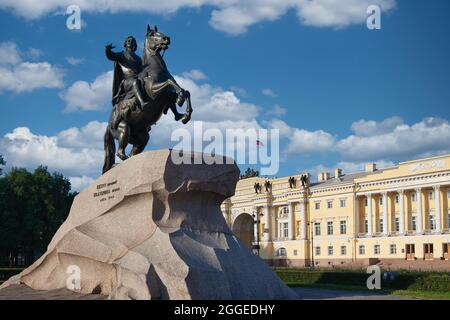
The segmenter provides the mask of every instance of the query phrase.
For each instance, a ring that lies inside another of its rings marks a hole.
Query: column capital
[[[441,186],[442,185],[434,185],[433,188],[435,191],[439,191]]]
[[[383,196],[387,196],[388,195],[388,191],[384,191],[380,192]]]
[[[405,191],[404,189],[399,189],[401,190],[397,190],[397,192],[399,195],[403,195]]]
[[[416,187],[414,190],[418,193],[420,193],[422,191],[422,187]]]

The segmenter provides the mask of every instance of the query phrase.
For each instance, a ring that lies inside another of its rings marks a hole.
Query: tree
[[[0,179],[0,260],[0,264],[7,264],[11,266],[17,264],[18,257],[24,257],[25,264],[31,264],[40,255],[45,252],[48,245],[59,226],[63,223],[67,216],[75,194],[70,192],[71,187],[69,180],[59,173],[49,173],[46,167],[39,166],[34,172],[29,172],[25,169],[14,168]]]
[[[240,175],[240,179],[244,179],[254,177],[259,177],[259,171],[256,171],[250,168],[249,169],[248,167],[243,175]]]

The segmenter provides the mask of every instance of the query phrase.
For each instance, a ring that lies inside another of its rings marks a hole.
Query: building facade
[[[449,252],[450,242],[450,155],[403,162],[394,167],[378,170],[374,164],[367,164],[364,172],[345,174],[339,169],[335,170],[334,175],[324,172],[318,175],[317,181],[312,182],[309,174],[305,173],[291,177],[269,179],[260,177],[243,179],[238,182],[235,195],[222,203],[222,212],[231,229],[238,237],[271,265],[278,266],[362,267],[376,263],[392,268],[427,269],[441,269],[450,270]]]

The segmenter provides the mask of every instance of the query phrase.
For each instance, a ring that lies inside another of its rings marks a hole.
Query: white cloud
[[[66,105],[65,111],[70,112],[76,111],[101,110],[110,103],[112,95],[112,89],[113,71],[109,71],[100,75],[91,83],[84,81],[76,81],[68,88],[61,93],[60,94],[61,99],[65,101]]]
[[[450,150],[450,123],[446,120],[435,118],[427,118],[412,125],[403,124],[403,122],[397,120],[397,124],[390,127],[390,131],[386,129],[386,120],[382,122],[371,125],[369,132],[363,131],[363,135],[352,135],[340,141],[338,145],[338,150],[344,159],[361,160],[368,160],[376,158],[391,159],[414,157],[423,153],[435,152],[441,152],[444,150]],[[356,131],[361,134],[360,130]]]
[[[277,117],[280,117],[286,114],[287,110],[288,109],[284,108],[277,104],[278,105],[273,106],[273,107],[265,113],[268,115],[273,115]]]
[[[277,20],[290,10],[294,10],[297,14],[299,20],[303,25],[322,27],[345,27],[352,24],[363,23],[366,19],[366,10],[369,5],[379,4],[384,12],[392,10],[396,4],[395,0],[244,0],[240,1],[232,0],[228,1],[222,0],[173,0],[169,1],[149,0],[120,1],[88,0],[42,0],[38,1],[22,0],[3,0],[0,4],[0,9],[10,10],[27,19],[36,19],[53,12],[64,12],[68,5],[78,4],[83,12],[105,13],[130,12],[144,12],[165,15],[174,13],[183,8],[199,8],[203,6],[213,7],[210,20],[210,25],[217,30],[225,32],[231,35],[237,35],[246,32],[249,27],[261,22]]]
[[[379,122],[377,122],[372,120],[368,121],[364,120],[360,120],[355,122],[351,124],[351,130],[358,136],[366,137],[388,133],[394,130],[398,126],[403,125],[403,119],[399,117],[391,117]]]
[[[79,177],[69,177],[70,183],[71,183],[71,187],[73,191],[80,191],[88,187],[94,180],[93,178],[85,176],[81,176]]]
[[[207,76],[201,71],[197,69],[194,69],[187,72],[183,72],[182,75],[183,77],[188,78],[194,80],[203,80],[207,79]]]
[[[15,43],[11,42],[0,42],[0,94],[5,91],[11,91],[16,93],[29,92],[41,88],[59,88],[63,86],[63,70],[54,66],[47,62],[27,62],[22,60],[22,54]],[[33,48],[23,55],[33,55],[38,58],[38,50]]]
[[[97,139],[97,134],[94,134],[90,143],[76,144],[67,138],[67,130],[55,136],[50,136],[34,134],[28,127],[19,127],[8,133],[0,140],[0,152],[8,162],[8,166],[22,167],[33,169],[40,165],[44,165],[48,166],[50,170],[61,172],[66,175],[71,177],[84,176],[95,176],[100,174],[103,160],[103,143]],[[102,127],[95,123],[90,123],[79,130],[78,136],[87,141],[87,136],[93,127]]]
[[[262,90],[262,94],[266,96],[272,97],[276,97],[277,95],[273,90],[269,88],[266,88]]]
[[[84,63],[85,61],[85,59],[83,58],[79,58],[71,56],[67,57],[66,56],[66,61],[71,65],[76,66]]]
[[[297,171],[302,172],[307,172],[311,173],[313,180],[317,181],[317,175],[322,172],[328,172],[332,176],[334,176],[334,169],[339,168],[343,170],[343,174],[348,174],[362,172],[366,169],[365,168],[366,162],[353,162],[341,161],[332,166],[325,165],[323,164],[317,165],[311,168],[307,169],[301,169]],[[383,160],[376,161],[371,161],[376,163],[377,169],[389,168],[395,166],[395,162]]]

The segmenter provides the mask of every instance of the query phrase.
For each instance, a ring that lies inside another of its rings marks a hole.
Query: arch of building
[[[240,241],[244,243],[251,251],[252,248],[252,244],[254,241],[254,221],[251,215],[247,213],[242,213],[234,219],[232,226],[232,231]]]

